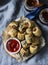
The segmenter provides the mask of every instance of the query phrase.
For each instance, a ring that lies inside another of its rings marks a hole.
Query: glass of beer
[[[25,0],[25,8],[28,10],[32,10],[40,6],[41,5],[39,1],[40,0]]]

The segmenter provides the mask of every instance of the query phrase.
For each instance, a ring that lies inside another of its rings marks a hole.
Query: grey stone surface
[[[25,11],[24,6],[24,0],[11,0],[11,2],[10,2],[6,5],[2,7],[0,7],[0,65],[48,65],[48,26],[44,25],[41,23],[37,21],[37,22],[41,28],[44,36],[46,40],[46,44],[44,48],[37,54],[33,57],[27,61],[20,63],[17,62],[17,60],[9,56],[5,51],[3,47],[2,40],[2,33],[6,27],[9,23],[10,22],[15,19],[19,17],[27,14],[29,12]],[[5,9],[2,11],[2,10],[4,7]],[[44,0],[43,1],[44,3]],[[46,0],[45,1],[46,3]],[[48,0],[47,0],[47,1],[48,1]]]

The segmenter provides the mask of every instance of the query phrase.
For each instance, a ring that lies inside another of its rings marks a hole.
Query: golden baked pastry
[[[7,33],[12,37],[16,37],[18,33],[18,31],[14,29],[12,29]]]
[[[31,34],[27,34],[25,35],[25,39],[27,43],[27,44],[31,44],[32,43],[32,39],[33,35]]]
[[[27,28],[26,31],[26,33],[31,34],[32,32],[32,28]]]
[[[21,42],[22,46],[25,50],[26,48],[27,50],[28,46],[26,42],[26,40],[22,41]]]
[[[35,46],[31,45],[30,48],[30,52],[31,54],[35,54],[37,52],[38,48],[38,46]]]
[[[21,56],[27,56],[29,52],[28,52],[27,48],[26,50],[22,48],[21,48],[20,52]]]
[[[41,36],[41,31],[38,27],[34,27],[33,30],[33,34],[36,36]]]
[[[18,32],[17,38],[20,40],[24,40],[25,36],[25,33],[22,33]]]

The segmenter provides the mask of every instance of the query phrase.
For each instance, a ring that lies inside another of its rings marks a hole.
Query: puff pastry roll
[[[26,41],[25,40],[21,42],[22,47],[25,49],[28,47]]]
[[[28,23],[28,27],[31,27],[31,22],[27,17],[26,20],[24,22]]]
[[[33,29],[33,33],[34,35],[39,37],[40,35],[41,37],[41,31],[38,27],[34,27]]]
[[[14,22],[16,21],[12,22],[7,26],[6,30],[9,31],[13,28],[13,29],[17,29],[18,27],[18,22]]]
[[[32,42],[32,36],[34,35],[30,34],[26,34],[25,37],[25,41],[26,39],[27,44],[31,44]]]
[[[21,48],[20,52],[21,56],[28,56],[28,50],[26,48],[26,50],[22,48]]]
[[[20,24],[19,29],[20,33],[21,31],[26,30],[26,29],[34,26],[32,22],[27,18]]]
[[[36,46],[30,45],[30,52],[31,54],[35,54],[37,52],[38,46]]]
[[[18,31],[14,29],[12,29],[7,33],[12,37],[16,37],[18,33]]]
[[[32,33],[32,29],[31,28],[27,28],[26,31],[26,33],[30,33],[28,34]]]
[[[18,32],[17,38],[20,40],[24,40],[25,36],[25,33],[22,33]]]
[[[32,41],[32,45],[40,45],[40,38],[38,37],[34,37],[34,40]]]
[[[26,30],[28,27],[28,23],[24,22],[22,22],[19,27],[19,31],[22,32],[26,31]]]

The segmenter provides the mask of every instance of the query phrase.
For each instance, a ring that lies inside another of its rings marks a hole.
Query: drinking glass
[[[36,9],[37,7],[41,6],[40,2],[38,1],[40,0],[25,0],[25,9],[29,11]]]

